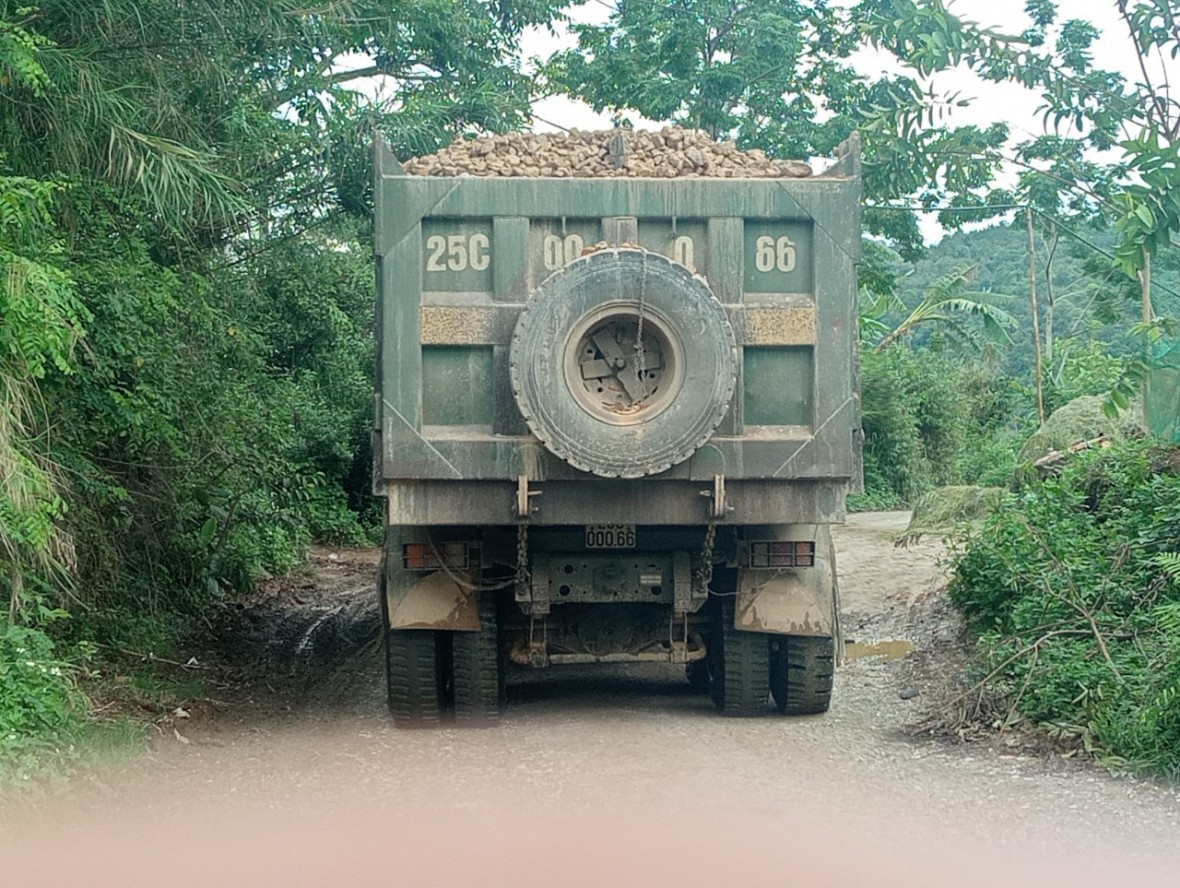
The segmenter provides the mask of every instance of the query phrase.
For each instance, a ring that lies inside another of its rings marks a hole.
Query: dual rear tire
[[[769,649],[766,636],[760,633],[743,632],[734,628],[732,600],[727,600],[722,609],[722,626],[716,634],[711,656],[710,694],[717,709],[726,717],[750,717],[765,714],[770,687],[769,670]]]
[[[453,703],[456,723],[469,726],[490,726],[497,723],[501,713],[504,694],[504,670],[501,662],[495,597],[484,593],[479,600],[480,631],[476,632],[455,632],[452,638],[452,655]]]
[[[770,690],[778,711],[787,715],[816,714],[826,712],[830,706],[834,676],[834,640],[829,636],[770,636]]]
[[[777,712],[789,715],[818,714],[829,710],[834,678],[834,640],[829,636],[790,636],[741,631],[734,628],[732,600],[722,605],[721,626],[714,634],[708,657],[702,664],[689,670],[688,677],[694,687],[707,688],[716,707],[723,715],[731,717],[755,717],[766,713],[772,700]]]
[[[496,724],[500,715],[504,694],[504,676],[499,649],[495,597],[486,594],[479,597],[480,630],[454,633],[425,629],[389,629],[386,633],[386,666],[389,710],[397,727],[432,727],[440,724],[452,708],[456,723],[467,726],[487,726]]]
[[[387,630],[385,647],[389,711],[398,727],[431,727],[439,725],[446,707],[446,655],[444,640],[437,631],[422,629]]]
[[[431,630],[388,630],[386,638],[388,705],[397,727],[431,727],[439,725],[452,707],[456,723],[468,726],[489,726],[498,723],[504,700],[504,669],[498,637],[495,597],[483,594],[479,603],[480,631],[447,633]],[[717,709],[727,717],[752,717],[766,714],[772,700],[775,710],[786,715],[818,714],[829,710],[834,677],[834,645],[832,637],[789,636],[740,631],[733,627],[732,601],[722,607],[721,627],[714,633],[707,659],[689,664],[687,674],[695,689],[708,691]]]

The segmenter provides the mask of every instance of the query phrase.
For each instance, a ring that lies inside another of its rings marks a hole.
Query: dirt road
[[[243,645],[270,646],[273,680],[254,683],[255,704],[240,700],[208,717],[168,722],[151,755],[46,804],[43,818],[8,833],[4,884],[55,884],[109,873],[112,884],[314,884],[347,878],[482,884],[726,884],[737,879],[778,885],[803,875],[809,885],[1103,885],[1138,877],[1176,885],[1180,850],[1180,798],[1172,789],[1110,777],[1092,765],[1006,749],[1003,742],[964,746],[913,737],[905,728],[920,718],[925,704],[921,677],[956,633],[941,596],[937,542],[894,549],[904,514],[855,515],[838,534],[845,634],[857,658],[839,670],[833,710],[820,718],[721,719],[675,669],[547,672],[514,677],[507,716],[498,729],[395,732],[387,721],[371,605],[371,559],[356,555],[320,559],[320,574],[278,587],[270,621],[255,619]],[[54,830],[50,857],[40,841],[50,820]]]

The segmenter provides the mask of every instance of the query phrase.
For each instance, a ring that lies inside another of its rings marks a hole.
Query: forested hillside
[[[1036,239],[1041,324],[1047,324],[1051,294],[1054,307],[1054,346],[1057,351],[1092,342],[1110,355],[1125,356],[1140,351],[1142,342],[1129,331],[1141,313],[1139,285],[1110,266],[1107,257],[1115,248],[1118,233],[1110,229],[1086,230],[1072,235],[1061,232],[1055,245],[1039,235]],[[930,248],[921,260],[903,268],[900,286],[903,302],[913,306],[938,279],[969,268],[972,288],[1006,297],[1001,305],[1016,318],[1020,334],[1002,356],[1005,370],[1014,375],[1031,375],[1032,355],[1028,241],[1022,220],[977,230],[952,232]],[[1175,316],[1180,305],[1180,275],[1177,271],[1175,251],[1167,250],[1156,255],[1153,278],[1153,301],[1159,314]],[[1046,266],[1051,257],[1051,285]]]
[[[1006,485],[1016,465],[1019,446],[1039,425],[1035,387],[1035,363],[1027,231],[1020,219],[974,230],[951,232],[912,263],[894,259],[895,297],[888,301],[862,295],[865,348],[864,393],[867,441],[867,498],[856,502],[871,506],[910,503],[924,490],[939,485],[973,483]],[[1143,353],[1143,334],[1135,330],[1142,311],[1140,285],[1110,264],[1118,232],[1098,227],[1047,240],[1039,230],[1035,237],[1043,403],[1046,414],[1082,395],[1107,397]],[[1157,315],[1180,317],[1180,280],[1175,249],[1156,253],[1153,280],[1153,302]],[[995,310],[996,322],[989,331],[983,314]]]

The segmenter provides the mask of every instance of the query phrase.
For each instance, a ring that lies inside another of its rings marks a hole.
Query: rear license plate
[[[607,524],[605,525],[585,525],[585,547],[590,548],[636,548],[636,537],[635,524]]]

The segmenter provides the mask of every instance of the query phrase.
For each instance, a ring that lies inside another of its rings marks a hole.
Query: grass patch
[[[20,784],[61,777],[69,773],[79,756],[78,744],[88,717],[88,705],[76,682],[77,666],[61,655],[52,639],[41,629],[10,625],[0,635],[0,784]]]
[[[146,656],[132,656],[108,647],[83,642],[66,645],[37,628],[10,626],[0,633],[0,792],[34,791],[65,781],[80,770],[131,760],[145,749],[150,723],[185,703],[206,696],[206,686],[200,675]],[[97,659],[97,650],[108,654],[105,660]]]
[[[1004,488],[971,486],[947,486],[930,491],[922,495],[915,504],[910,521],[901,539],[903,544],[916,543],[923,535],[948,536],[971,532],[979,529],[987,518],[1000,506],[1007,492]]]
[[[853,513],[861,512],[892,511],[905,509],[906,505],[903,499],[896,494],[887,490],[876,489],[859,494],[849,494],[846,499],[846,510]]]
[[[1056,450],[1064,450],[1073,444],[1094,439],[1103,435],[1116,442],[1123,441],[1141,431],[1143,427],[1141,405],[1122,412],[1116,420],[1106,416],[1103,410],[1105,398],[1101,396],[1084,396],[1076,398],[1054,411],[1040,428],[1027,439],[1018,452],[1017,459],[1020,464],[1030,464]]]

